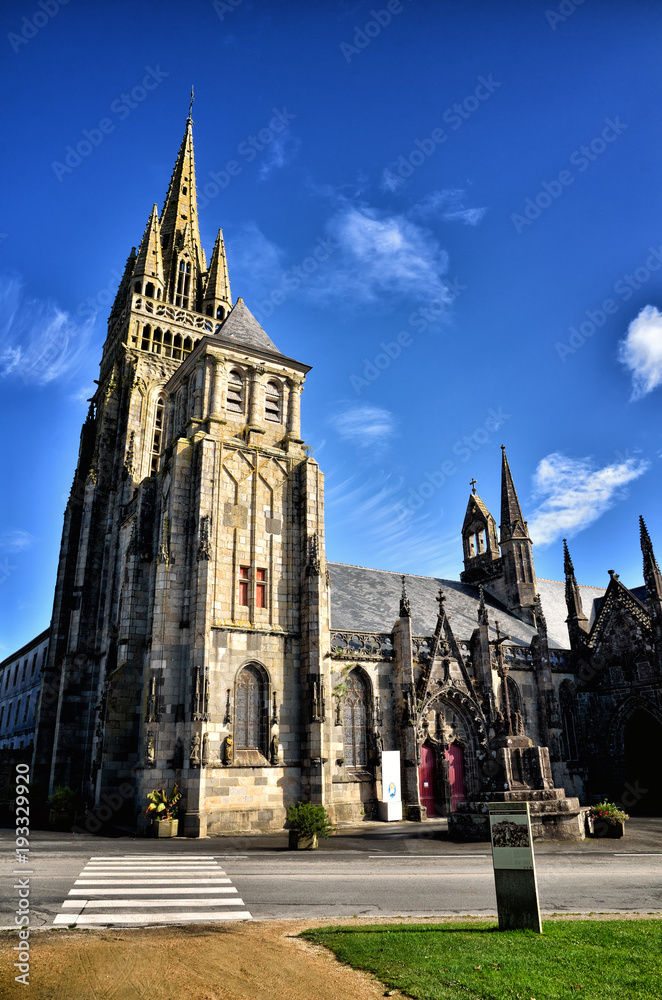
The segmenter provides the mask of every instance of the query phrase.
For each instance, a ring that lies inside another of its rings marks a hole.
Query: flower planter
[[[625,824],[623,821],[613,820],[597,817],[589,818],[589,830],[592,836],[599,838],[603,838],[618,839],[624,836],[625,830]]]
[[[49,812],[48,824],[50,828],[59,831],[71,831],[72,826],[76,823],[76,812],[63,812],[51,809]]]
[[[167,838],[176,837],[178,833],[178,819],[174,819],[166,820],[154,820],[155,834],[157,838]]]
[[[298,831],[292,829],[288,831],[288,850],[295,850],[308,849],[313,850],[318,848],[318,836],[314,835],[308,838],[299,838]]]

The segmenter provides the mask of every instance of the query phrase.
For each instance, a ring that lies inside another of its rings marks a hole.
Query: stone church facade
[[[208,263],[199,236],[192,131],[190,116],[161,214],[154,205],[139,248],[129,256],[109,320],[97,389],[82,429],[78,463],[66,512],[32,768],[44,786],[71,785],[103,819],[135,826],[152,788],[180,784],[184,834],[283,829],[287,805],[302,799],[324,804],[335,822],[374,817],[381,792],[380,752],[400,750],[404,804],[410,819],[449,814],[458,837],[482,836],[488,801],[528,798],[538,835],[581,837],[580,804],[606,794],[633,808],[660,809],[660,778],[650,759],[662,736],[662,579],[644,523],[641,527],[645,587],[630,591],[612,574],[606,590],[578,586],[566,547],[564,583],[536,579],[531,543],[504,450],[500,528],[473,487],[461,533],[465,570],[456,582],[328,563],[325,556],[323,475],[300,437],[300,396],[309,366],[281,353],[242,302],[232,302],[222,231]]]

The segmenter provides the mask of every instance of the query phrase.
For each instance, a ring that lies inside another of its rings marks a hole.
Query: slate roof
[[[390,633],[398,615],[402,574],[336,563],[328,563],[331,588],[331,621],[332,629]],[[457,640],[468,640],[477,626],[479,595],[478,586],[443,579],[406,575],[406,584],[412,610],[413,635],[431,636],[434,631],[438,609],[437,597],[440,586],[446,598],[445,609]],[[569,649],[569,640],[566,623],[565,586],[564,582],[539,579],[537,583],[547,624],[550,647]],[[498,617],[502,634],[509,634],[513,644],[528,645],[535,633],[533,627],[519,620],[486,592],[485,599],[488,610],[491,633],[496,634],[494,626]],[[605,590],[600,588],[580,586],[584,610],[591,624]]]
[[[233,341],[246,346],[277,354],[281,354],[245,304],[242,298],[239,298],[218,332],[218,336],[229,341]]]

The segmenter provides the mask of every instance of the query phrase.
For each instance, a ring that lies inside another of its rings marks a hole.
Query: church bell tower
[[[300,430],[300,395],[309,367],[281,353],[240,298],[232,302],[223,234],[218,232],[208,265],[200,239],[190,112],[162,211],[153,206],[140,245],[129,256],[110,316],[96,391],[82,430],[78,464],[65,514],[50,643],[34,766],[45,787],[69,784],[93,811],[111,810],[104,822],[132,824],[145,812],[147,791],[177,783],[183,793],[183,832],[192,837],[227,830],[282,829],[286,807],[302,796],[324,804],[329,794],[322,764],[329,755],[324,705],[332,700],[323,668],[328,634],[328,593],[324,553],[323,476],[306,452]]]

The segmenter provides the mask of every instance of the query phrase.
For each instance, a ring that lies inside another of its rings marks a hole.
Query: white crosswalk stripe
[[[207,855],[182,855],[160,858],[152,854],[92,857],[75,882],[54,921],[54,925],[149,925],[164,923],[180,923],[253,919],[215,857]]]

